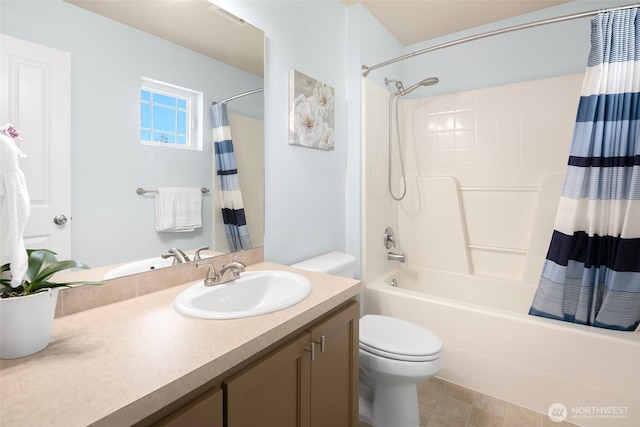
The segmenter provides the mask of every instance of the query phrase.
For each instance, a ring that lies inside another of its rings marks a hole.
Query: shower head
[[[397,82],[400,84],[396,84],[398,91],[395,95],[403,96],[411,92],[421,86],[429,86],[437,84],[440,80],[436,77],[429,77],[413,85],[406,89],[403,88],[401,82]]]

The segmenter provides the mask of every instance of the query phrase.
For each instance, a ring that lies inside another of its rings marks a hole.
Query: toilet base
[[[368,401],[361,397],[359,397],[359,420],[371,426],[374,424],[372,419],[373,415],[373,411],[372,402]]]
[[[374,427],[419,427],[420,423],[417,388],[416,384],[394,385],[376,383],[375,390],[364,382],[360,380],[359,413],[360,420]]]

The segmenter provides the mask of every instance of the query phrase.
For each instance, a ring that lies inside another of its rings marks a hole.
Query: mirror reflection
[[[217,253],[230,252],[223,224],[212,142],[210,104],[263,87],[263,33],[205,0],[184,0],[135,2],[66,0],[61,1],[10,2],[3,5],[3,33],[70,53],[70,117],[70,220],[64,228],[70,232],[68,256],[96,267],[158,257],[173,247],[188,251],[207,246]],[[249,232],[253,247],[262,245],[264,201],[263,180],[263,92],[257,92],[226,102]],[[173,135],[162,135],[152,144],[141,143],[141,85],[145,79],[201,94],[192,103],[195,111],[189,126],[176,125],[176,134],[192,125],[191,135],[201,134],[201,148],[187,149],[180,144],[168,144]],[[207,188],[211,191],[202,195],[202,226],[186,232],[157,232],[155,190],[165,187]],[[135,192],[139,187],[149,191],[141,195]],[[65,249],[52,248],[63,255]]]

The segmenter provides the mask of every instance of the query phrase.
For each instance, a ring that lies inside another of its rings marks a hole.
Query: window
[[[141,143],[147,145],[162,146],[198,150],[202,150],[202,93],[154,80],[142,78],[140,94],[140,135]]]

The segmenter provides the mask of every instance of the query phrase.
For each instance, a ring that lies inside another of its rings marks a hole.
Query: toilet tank
[[[310,271],[325,273],[350,278],[355,278],[355,265],[356,259],[352,255],[340,252],[332,252],[311,258],[292,265],[293,267]]]

